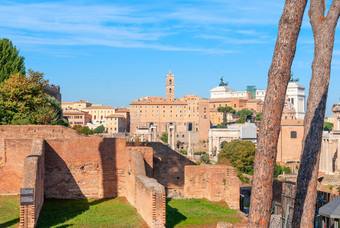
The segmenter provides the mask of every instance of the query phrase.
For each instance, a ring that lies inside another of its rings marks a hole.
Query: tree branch
[[[338,20],[340,13],[340,0],[333,0],[333,1],[327,15],[327,19],[329,23],[331,23],[332,26],[335,26]]]
[[[311,24],[313,28],[313,25],[317,25],[318,20],[322,20],[324,19],[325,5],[325,0],[311,0],[310,5],[309,15]]]

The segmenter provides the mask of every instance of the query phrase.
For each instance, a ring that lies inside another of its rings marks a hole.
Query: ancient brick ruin
[[[40,210],[43,204],[44,197],[49,198],[77,199],[82,198],[101,198],[124,197],[136,208],[138,212],[150,227],[164,227],[166,219],[166,192],[171,196],[205,198],[214,201],[224,200],[233,208],[238,208],[239,194],[239,186],[232,168],[217,166],[198,166],[186,158],[160,143],[152,143],[145,147],[126,146],[126,139],[103,138],[95,136],[85,136],[71,129],[60,126],[0,126],[0,188],[0,195],[12,195],[19,194],[21,188],[34,188],[34,204],[27,206],[21,206],[20,217],[20,227],[34,227],[38,219]],[[199,178],[205,177],[204,182]],[[201,186],[205,186],[203,190]]]

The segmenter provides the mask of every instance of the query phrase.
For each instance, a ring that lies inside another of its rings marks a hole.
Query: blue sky
[[[278,24],[284,5],[284,0],[243,0],[235,1],[227,0],[171,1],[158,0],[128,1],[30,1],[26,0],[18,1],[1,0],[0,10],[0,36],[11,39],[25,58],[26,67],[43,72],[51,83],[61,86],[63,101],[75,101],[81,99],[118,107],[123,106],[127,107],[134,99],[145,96],[165,96],[165,78],[170,66],[175,75],[176,97],[182,97],[186,94],[194,94],[207,99],[210,95],[209,90],[218,85],[221,75],[233,90],[245,90],[247,85],[255,85],[259,89],[266,89],[268,73],[276,39]],[[313,36],[306,12],[292,69],[294,76],[298,77],[308,92],[313,56]],[[340,72],[340,38],[336,35],[326,116],[330,114],[331,105],[339,102]]]

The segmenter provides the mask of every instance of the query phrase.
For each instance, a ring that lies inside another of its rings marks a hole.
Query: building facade
[[[127,131],[126,128],[126,124],[124,116],[116,114],[112,114],[105,117],[106,121],[105,122],[105,131],[110,134],[124,133]]]
[[[221,77],[221,82],[219,86],[214,88],[210,90],[211,94],[211,100],[216,99],[231,99],[235,98],[251,100],[249,99],[255,99],[264,101],[266,93],[266,90],[257,90],[255,86],[248,86],[246,91],[235,91],[227,86],[229,83],[224,83]],[[296,79],[291,79],[288,85],[286,95],[286,100],[290,102],[294,106],[296,119],[304,119],[305,113],[305,87],[298,83]]]
[[[74,102],[62,102],[61,106],[63,111],[72,110],[82,111],[84,109],[88,107],[92,106],[92,104],[90,102],[82,100]]]
[[[333,121],[334,125],[332,131],[330,132],[324,131],[322,141],[320,158],[319,165],[319,171],[323,172],[326,174],[331,175],[336,174],[340,174],[340,104],[335,104],[332,106],[333,116]]]
[[[75,126],[76,125],[86,126],[91,121],[91,117],[88,113],[80,111],[76,111],[70,110],[72,111],[65,111],[63,112],[63,116],[67,119],[71,127]]]
[[[148,135],[157,135],[151,139],[156,141],[156,138],[161,136],[163,133],[167,132],[170,139],[170,143],[177,140],[181,140],[178,138],[188,139],[188,132],[197,132],[199,136],[197,140],[206,140],[208,137],[208,129],[210,128],[209,115],[209,103],[208,99],[203,99],[194,95],[187,95],[182,98],[175,98],[175,92],[174,76],[170,71],[168,75],[166,75],[166,94],[165,98],[161,97],[144,97],[133,101],[130,105],[130,127],[131,133],[137,135],[147,130],[149,132],[143,134]],[[178,135],[185,135],[185,137],[175,137]],[[144,136],[147,140],[149,136]]]

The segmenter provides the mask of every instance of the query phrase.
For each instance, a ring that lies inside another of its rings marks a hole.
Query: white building
[[[258,90],[253,86],[249,86],[254,90],[244,91],[235,91],[227,86],[226,83],[221,83],[223,84],[210,90],[211,94],[211,99],[222,98],[242,98],[247,99],[250,97],[254,99],[260,99],[264,101],[266,93],[266,90]],[[286,98],[290,103],[292,103],[296,112],[296,119],[303,119],[305,115],[305,87],[293,80],[289,82],[287,89]]]
[[[255,124],[256,123],[245,123],[244,125],[240,126],[230,126],[227,128],[219,128],[209,129],[209,155],[212,156],[216,151],[216,155],[220,154],[221,148],[221,143],[225,141],[228,142],[239,139],[244,140],[249,140],[255,142],[256,142],[257,138],[257,128]]]

